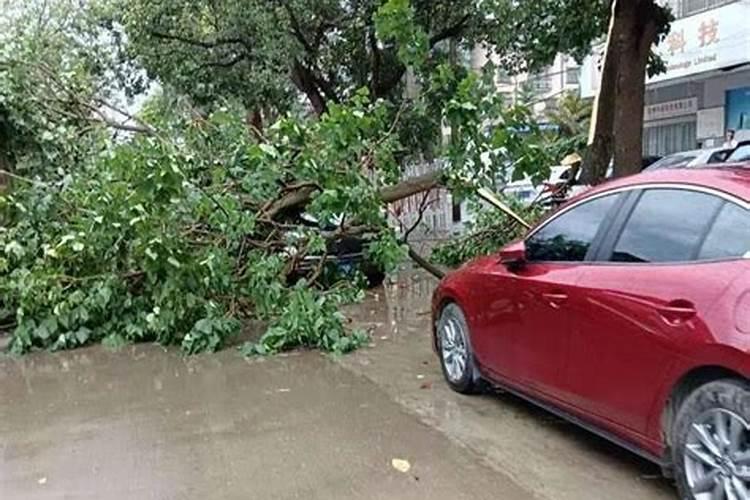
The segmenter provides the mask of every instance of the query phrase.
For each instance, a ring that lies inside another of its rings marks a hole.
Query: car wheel
[[[372,267],[373,268],[368,268],[363,272],[367,280],[367,284],[369,289],[373,289],[382,285],[385,279],[385,274],[382,270]]]
[[[475,364],[470,341],[469,329],[463,312],[457,304],[451,303],[443,308],[438,322],[436,334],[438,351],[444,376],[450,387],[459,393],[468,394],[480,392],[484,385]]]
[[[673,464],[680,496],[683,500],[735,500],[750,499],[750,386],[744,382],[728,379],[705,384],[693,392],[685,401],[678,412],[673,429]]]

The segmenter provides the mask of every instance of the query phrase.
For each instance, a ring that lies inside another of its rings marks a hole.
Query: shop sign
[[[667,119],[685,115],[694,115],[697,111],[698,105],[698,101],[695,96],[690,98],[682,99],[661,103],[649,105],[645,107],[644,114],[644,120],[647,122],[651,121]]]
[[[750,17],[750,2],[737,2],[696,15],[681,19],[672,23],[670,34],[654,49],[662,58],[666,67],[665,72],[648,79],[649,84],[688,76],[750,62],[750,32],[747,28],[747,22]],[[600,85],[604,46],[600,45],[593,50],[593,55],[586,58],[582,67],[581,92],[584,97],[592,97],[596,92]]]

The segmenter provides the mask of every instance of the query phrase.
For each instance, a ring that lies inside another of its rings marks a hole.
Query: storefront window
[[[696,137],[696,121],[691,121],[667,125],[655,126],[651,126],[644,129],[643,153],[647,156],[663,156],[683,151],[693,150],[697,148]]]
[[[663,3],[670,7],[677,18],[685,17],[727,4],[734,2],[738,0],[667,0]]]

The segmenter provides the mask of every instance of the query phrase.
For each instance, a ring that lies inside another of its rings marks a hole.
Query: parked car
[[[386,275],[384,268],[368,259],[367,250],[372,238],[370,234],[361,235],[333,238],[327,241],[325,253],[312,253],[301,258],[288,278],[289,282],[295,282],[304,277],[309,277],[320,269],[321,273],[320,282],[327,287],[342,279],[347,279],[359,271],[365,278],[369,287],[374,288],[381,285]],[[321,225],[314,217],[307,214],[301,214],[299,220],[303,225],[321,228],[325,231],[333,232],[337,227]],[[302,233],[291,231],[287,237],[292,241],[297,240],[302,237]],[[291,255],[295,254],[294,246],[290,246],[286,251]]]
[[[651,171],[666,168],[674,168],[691,167],[707,165],[725,162],[733,150],[730,148],[714,148],[695,150],[682,152],[669,155],[653,163],[645,169]]]
[[[507,184],[502,190],[504,194],[514,197],[523,203],[530,205],[531,204],[551,200],[562,185],[567,184],[569,177],[571,168],[568,166],[554,166],[550,168],[550,174],[546,181],[539,184],[534,184],[530,178],[527,178]]]
[[[726,161],[729,162],[746,162],[750,161],[750,141],[743,141],[731,152]]]
[[[476,392],[486,380],[601,435],[661,465],[666,474],[675,477],[682,500],[750,499],[750,220],[750,169],[735,167],[711,169],[665,169],[608,182],[577,197],[530,231],[526,238],[467,265],[443,279],[433,297],[434,343],[447,384],[460,393]]]

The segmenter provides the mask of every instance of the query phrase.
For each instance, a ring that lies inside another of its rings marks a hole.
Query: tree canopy
[[[186,352],[218,349],[248,320],[262,320],[268,327],[260,341],[246,346],[246,353],[268,353],[302,345],[343,353],[364,342],[364,336],[349,331],[338,310],[341,303],[361,297],[363,282],[356,278],[325,284],[322,266],[297,283],[292,278],[305,256],[326,254],[329,243],[364,234],[369,239],[367,258],[387,271],[412,252],[407,232],[397,233],[387,214],[388,203],[446,184],[460,194],[526,175],[540,180],[565,150],[581,142],[576,106],[561,106],[560,122],[572,127],[563,134],[545,132],[527,105],[506,103],[496,91],[493,67],[481,74],[468,70],[461,54],[480,43],[492,48],[510,72],[543,67],[559,50],[580,56],[591,39],[600,35],[605,16],[596,1],[530,2],[491,0],[468,2],[406,0],[354,1],[197,1],[91,0],[82,11],[75,0],[49,0],[29,3],[12,14],[0,53],[0,118],[7,185],[0,189],[0,329],[11,331],[13,350],[74,347],[94,342],[152,341],[181,345]],[[442,159],[445,168],[414,179],[403,179],[404,167],[427,152]],[[320,222],[313,227],[300,221],[302,211]],[[134,110],[128,99],[140,93],[143,104]],[[583,21],[572,15],[583,7],[592,14]]]
[[[581,58],[588,52],[591,41],[605,33],[608,13],[605,3],[600,0],[533,1],[481,0],[458,2],[451,0],[393,0],[387,3],[382,0],[282,0],[271,2],[260,0],[181,1],[121,0],[113,10],[113,17],[123,25],[131,45],[131,52],[153,77],[170,84],[202,103],[220,97],[237,97],[250,109],[288,109],[297,103],[300,92],[317,113],[322,113],[330,102],[341,102],[361,88],[368,88],[374,98],[402,99],[406,66],[398,52],[406,47],[420,46],[431,51],[432,64],[448,56],[447,43],[451,42],[467,49],[482,44],[497,51],[504,66],[511,71],[534,69],[549,64],[560,51]],[[407,38],[398,41],[381,39],[377,31],[377,12],[385,5],[379,21],[386,24],[412,23],[424,37],[416,41],[413,34],[401,29]],[[411,17],[399,17],[406,12],[412,12]]]

